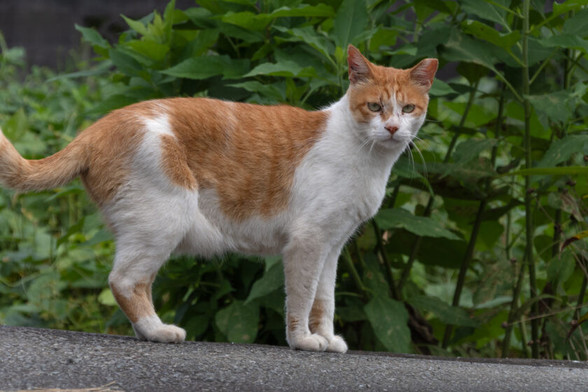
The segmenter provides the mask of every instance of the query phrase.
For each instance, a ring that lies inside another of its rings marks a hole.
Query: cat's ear
[[[368,80],[371,76],[370,62],[365,58],[357,48],[352,45],[348,45],[348,67],[349,79],[352,84]]]
[[[438,60],[434,58],[426,58],[410,69],[411,80],[416,84],[423,87],[428,91],[431,87],[433,83],[434,77],[438,67]]]

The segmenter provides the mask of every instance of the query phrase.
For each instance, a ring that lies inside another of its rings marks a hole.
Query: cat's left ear
[[[423,60],[416,65],[410,69],[410,73],[412,81],[416,84],[423,87],[428,91],[431,87],[433,83],[434,77],[438,67],[438,60],[434,58],[428,58]]]
[[[357,48],[350,44],[348,47],[348,67],[349,79],[352,84],[365,81],[371,78],[371,74],[370,63],[361,53]]]

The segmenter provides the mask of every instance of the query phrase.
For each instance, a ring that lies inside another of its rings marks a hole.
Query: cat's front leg
[[[326,338],[328,342],[327,351],[343,353],[348,350],[348,346],[342,337],[335,335],[333,322],[335,307],[335,300],[334,295],[336,278],[336,274],[338,259],[342,248],[341,246],[334,249],[327,257],[322,270],[318,284],[314,300],[309,317],[309,326],[311,333],[315,333]]]
[[[327,252],[323,249],[323,245],[320,236],[307,235],[303,236],[296,236],[290,241],[283,254],[286,292],[286,338],[291,348],[312,351],[324,351],[329,347],[329,342],[325,337],[310,331],[309,326],[309,316],[315,296],[320,274],[325,261]]]

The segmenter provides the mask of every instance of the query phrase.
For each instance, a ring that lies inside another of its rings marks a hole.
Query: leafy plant
[[[337,328],[354,348],[460,356],[510,356],[587,359],[585,294],[587,283],[585,200],[588,193],[586,158],[588,154],[587,16],[585,1],[547,2],[529,0],[472,1],[423,0],[392,5],[387,1],[199,1],[197,7],[177,10],[172,0],[163,14],[155,12],[138,21],[125,18],[130,29],[110,44],[92,29],[76,26],[97,55],[95,67],[59,77],[53,82],[77,91],[86,87],[73,81],[80,77],[99,80],[100,95],[86,90],[77,106],[86,116],[74,116],[64,106],[48,110],[76,122],[140,100],[181,95],[202,95],[263,104],[286,103],[314,110],[336,100],[346,91],[346,46],[352,42],[377,63],[396,67],[409,67],[423,57],[438,57],[442,68],[431,92],[428,121],[420,133],[417,154],[408,153],[397,164],[389,181],[388,196],[374,221],[368,222],[342,253],[337,290]],[[68,318],[59,297],[70,304],[78,275],[66,276],[62,254],[84,248],[85,243],[97,255],[87,260],[106,280],[102,259],[113,250],[100,227],[80,219],[91,211],[77,185],[54,193],[16,196],[18,202],[30,201],[25,208],[13,204],[15,195],[2,191],[0,213],[10,218],[11,226],[1,229],[3,290],[18,302],[0,302],[0,317],[12,323],[43,319],[44,325],[76,328],[72,317]],[[172,259],[155,283],[155,299],[164,319],[177,322],[188,329],[189,338],[285,344],[283,327],[283,275],[279,258],[259,261],[234,255],[212,262],[191,258]],[[3,107],[1,120],[18,147],[32,157],[55,151],[72,136],[75,123],[65,130],[32,132],[20,125],[43,114],[42,105],[19,102]],[[27,297],[18,290],[24,286],[52,287],[56,303],[47,313],[36,304],[44,290]],[[1,73],[13,72],[16,51],[3,49]],[[109,320],[108,328],[130,332],[119,311]],[[105,307],[92,310],[116,309],[107,289],[98,296]],[[52,214],[39,207],[48,197],[61,201]],[[66,314],[61,323],[50,324],[50,315]],[[35,259],[40,241],[49,251]],[[83,320],[85,329],[105,330]],[[28,274],[27,267],[44,271],[42,275]]]

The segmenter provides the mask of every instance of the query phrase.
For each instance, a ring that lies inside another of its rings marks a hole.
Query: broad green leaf
[[[567,167],[541,167],[526,169],[522,169],[515,171],[503,174],[502,177],[506,176],[523,175],[554,175],[558,176],[569,175],[588,175],[588,167],[584,166],[569,166]]]
[[[257,335],[259,319],[259,307],[255,304],[246,304],[242,301],[237,300],[225,308],[217,312],[215,319],[216,324],[221,332],[227,337],[228,341],[238,343],[250,343],[254,341]]]
[[[284,283],[284,278],[283,267],[281,263],[274,263],[264,274],[261,278],[255,281],[247,298],[243,304],[247,305],[256,299],[263,297],[282,287]]]
[[[501,59],[501,55],[504,57],[497,47],[483,41],[476,40],[464,34],[456,34],[454,33],[445,45],[444,58],[449,61],[466,62],[472,62],[483,66],[491,70],[496,73],[498,72],[494,65],[497,60]]]
[[[586,28],[586,22],[588,19],[588,8],[576,12],[572,17],[565,19],[564,26],[562,32],[566,34],[576,35],[582,37],[586,38],[588,36],[588,32]]]
[[[255,14],[252,12],[246,11],[244,12],[230,12],[226,14],[222,17],[222,22],[233,24],[248,30],[259,31],[264,30],[273,18],[268,14]]]
[[[553,4],[553,16],[557,16],[567,12],[574,11],[579,11],[584,7],[588,6],[588,0],[567,0],[561,3],[555,2]]]
[[[390,292],[390,288],[387,281],[383,274],[379,265],[378,259],[371,253],[365,256],[365,269],[363,279],[365,285],[375,296],[382,297],[387,297]]]
[[[331,17],[334,15],[334,11],[332,7],[322,3],[320,3],[314,6],[312,5],[302,4],[295,8],[286,7],[282,7],[274,11],[270,14],[273,18],[282,17]]]
[[[355,43],[355,39],[367,29],[369,19],[365,2],[354,0],[343,0],[343,2],[339,8],[335,17],[332,33],[334,37],[335,42],[338,47],[346,48],[348,44]]]
[[[232,59],[228,56],[224,55],[222,56],[203,56],[189,59],[161,72],[167,75],[190,79],[205,79],[214,76],[221,75],[225,78],[234,79],[242,77],[247,71],[249,67],[249,60]]]
[[[433,313],[436,316],[445,324],[466,327],[476,327],[479,323],[471,318],[467,312],[462,308],[452,306],[437,298],[425,295],[421,296],[411,297],[407,298],[407,302],[414,307],[419,310]]]
[[[99,32],[92,28],[87,28],[76,24],[75,29],[81,32],[84,40],[94,46],[101,47],[99,48],[106,49],[110,48],[110,44],[101,36]]]
[[[479,160],[481,152],[487,151],[491,148],[496,144],[496,140],[492,139],[478,139],[472,138],[466,140],[458,145],[455,150],[453,154],[453,158],[456,163],[463,164],[468,163],[474,160]]]
[[[285,86],[283,83],[265,84],[255,81],[247,81],[247,82],[231,84],[230,86],[238,88],[242,88],[250,92],[257,93],[265,97],[270,98],[276,102],[283,102],[286,100],[285,93]]]
[[[416,216],[401,208],[394,208],[392,209],[384,209],[379,211],[375,218],[375,219],[381,229],[385,230],[401,228],[420,236],[443,238],[454,240],[460,240],[457,236],[450,231],[444,228],[436,221],[428,217]]]
[[[375,296],[364,306],[364,311],[378,340],[391,352],[404,353],[411,353],[411,338],[410,331],[408,327],[408,313],[405,307],[402,303],[383,296]]]
[[[130,49],[139,55],[143,57],[154,61],[159,62],[163,61],[170,50],[170,48],[168,45],[162,44],[156,42],[143,40],[134,40],[124,44],[124,46]]]
[[[546,38],[544,38],[538,41],[543,46],[550,48],[566,48],[579,49],[588,52],[588,41],[575,34],[566,33],[562,33]]]
[[[499,24],[505,27],[509,26],[506,16],[508,10],[511,2],[511,0],[497,0],[491,1],[469,0],[462,0],[461,3],[462,8],[467,12],[482,18]]]
[[[450,85],[443,81],[439,79],[434,79],[433,84],[429,92],[430,95],[440,97],[438,96],[443,96],[457,93]]]
[[[134,20],[127,17],[123,15],[121,15],[122,17],[131,29],[135,31],[144,36],[148,35],[149,32],[147,27],[143,22]]]
[[[293,37],[297,38],[297,41],[304,42],[306,43],[321,53],[326,59],[330,59],[333,51],[333,46],[331,42],[323,35],[319,33],[314,29],[310,26],[300,28],[296,28],[288,29],[284,27],[278,26],[274,26],[274,28],[280,31],[289,33]]]
[[[289,77],[316,77],[317,75],[315,69],[311,67],[303,67],[294,61],[284,60],[277,63],[264,63],[259,65],[242,77],[248,77],[262,75]]]
[[[109,306],[117,306],[117,303],[110,289],[106,288],[102,290],[102,291],[98,297],[98,302],[104,305]]]
[[[582,135],[569,135],[550,144],[549,148],[545,153],[537,165],[539,167],[554,167],[569,160],[575,153],[584,153],[588,151],[588,135],[580,134]]]
[[[479,39],[489,42],[492,44],[502,48],[509,49],[520,40],[520,34],[518,30],[508,33],[500,33],[494,28],[486,24],[473,20],[466,20],[461,24],[463,31],[474,36]]]
[[[549,263],[546,270],[547,276],[548,281],[558,284],[563,284],[570,278],[573,273],[575,269],[576,264],[572,253],[568,250],[564,250],[559,254],[554,257]]]

